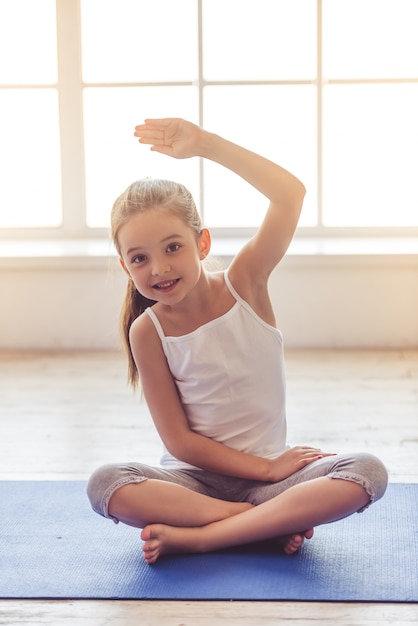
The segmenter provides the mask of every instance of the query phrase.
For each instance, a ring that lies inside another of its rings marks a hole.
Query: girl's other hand
[[[278,457],[270,462],[270,473],[271,475],[269,479],[272,482],[277,482],[288,477],[304,467],[326,456],[336,456],[332,453],[325,453],[319,449],[305,446],[296,446],[285,451]]]
[[[134,136],[139,137],[139,143],[151,145],[151,150],[176,158],[181,159],[198,156],[198,150],[200,142],[204,132],[201,128],[190,122],[177,118],[166,118],[162,119],[146,119],[144,123],[135,127]]]

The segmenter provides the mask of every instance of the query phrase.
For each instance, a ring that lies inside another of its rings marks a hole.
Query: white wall
[[[328,259],[321,263],[321,259],[304,259],[298,262],[285,263],[281,269],[277,269],[272,279],[270,287],[279,325],[284,330],[286,345],[293,347],[418,347],[418,267],[417,263],[393,262],[390,258],[385,260],[364,257],[356,258]]]
[[[378,254],[294,254],[287,256],[271,277],[270,287],[279,325],[284,332],[286,345],[291,347],[418,347],[418,254],[396,254],[387,256]],[[38,257],[34,258],[0,257],[0,349],[106,349],[118,347],[118,314],[125,287],[125,277],[116,259],[100,255],[64,258]]]

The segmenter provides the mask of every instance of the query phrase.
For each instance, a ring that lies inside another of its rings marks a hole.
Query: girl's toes
[[[313,537],[314,533],[314,529],[313,528],[308,530],[304,533],[304,537],[307,539],[311,539]]]
[[[299,535],[292,535],[288,540],[285,545],[284,548],[284,552],[287,554],[292,554],[299,550],[303,544],[304,539],[303,536]]]

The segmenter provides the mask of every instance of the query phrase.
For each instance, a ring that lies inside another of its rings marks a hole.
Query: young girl
[[[369,453],[334,455],[308,446],[289,447],[286,442],[285,393],[282,336],[276,324],[267,286],[268,278],[285,253],[295,231],[305,192],[304,185],[286,170],[260,156],[181,119],[149,119],[134,129],[140,143],[152,145],[150,149],[178,159],[198,156],[212,160],[236,173],[267,197],[269,205],[259,230],[235,257],[226,272],[208,272],[202,263],[210,252],[210,232],[202,226],[191,195],[182,185],[162,180],[143,180],[132,184],[115,202],[112,212],[112,235],[129,282],[121,320],[128,349],[131,383],[140,380],[144,396],[165,449],[160,469],[135,462],[103,466],[92,475],[87,490],[94,510],[104,516],[142,529],[143,551],[147,563],[153,563],[163,554],[178,552],[204,552],[267,539],[278,541],[287,555],[297,551],[316,525],[327,523],[361,511],[384,494],[388,476],[381,462]]]

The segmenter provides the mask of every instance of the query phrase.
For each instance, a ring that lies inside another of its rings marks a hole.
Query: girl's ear
[[[208,229],[204,228],[201,232],[200,234],[199,245],[200,257],[202,260],[207,257],[210,251],[211,245],[211,238],[210,233]]]
[[[119,258],[119,262],[121,266],[124,271],[128,276],[129,277],[131,277],[129,272],[125,264],[125,263],[121,257]]]

